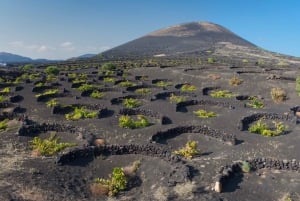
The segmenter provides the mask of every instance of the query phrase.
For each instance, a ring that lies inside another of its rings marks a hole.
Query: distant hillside
[[[79,55],[81,56],[73,57],[66,60],[71,60],[86,59],[91,58],[96,56],[98,54],[85,54],[83,55]]]
[[[34,61],[31,58],[18,55],[4,52],[0,52],[0,63],[28,63]]]
[[[144,36],[119,46],[106,51],[96,56],[99,58],[111,59],[132,58],[167,57],[192,57],[203,56],[242,59],[251,59],[256,61],[260,59],[275,60],[286,60],[295,59],[298,64],[300,62],[299,58],[291,57],[271,52],[258,47],[250,42],[240,37],[229,30],[217,24],[206,22],[191,22],[168,27],[155,31]]]

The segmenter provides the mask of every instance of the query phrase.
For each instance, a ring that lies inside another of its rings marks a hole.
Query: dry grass
[[[44,201],[48,200],[48,198],[45,192],[42,190],[36,187],[31,187],[31,188],[26,186],[22,186],[18,191],[18,196],[25,200],[32,201]]]
[[[108,195],[109,191],[109,186],[107,185],[105,185],[97,183],[93,183],[92,185],[91,183],[90,189],[91,193],[95,196],[99,196]]]
[[[188,182],[181,184],[177,184],[174,188],[175,193],[181,198],[190,199],[194,198],[193,197],[193,190],[194,192],[196,188],[196,184],[193,182]]]
[[[283,89],[279,88],[272,88],[271,93],[272,100],[276,103],[281,103],[285,101],[286,99],[287,101],[287,95],[285,91]]]

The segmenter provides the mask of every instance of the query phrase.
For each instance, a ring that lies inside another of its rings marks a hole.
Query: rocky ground
[[[1,70],[2,81],[0,91],[9,86],[10,92],[0,92],[6,99],[0,103],[0,121],[8,119],[8,126],[0,131],[0,200],[38,200],[135,200],[139,201],[166,200],[226,200],[230,201],[251,200],[277,201],[300,200],[300,159],[298,115],[299,96],[296,91],[296,78],[300,68],[296,66],[283,67],[274,65],[262,66],[246,64],[238,66],[219,64],[191,65],[165,68],[157,67],[143,67],[113,70],[99,70],[97,64],[88,65],[84,68],[67,68],[61,64],[59,75],[47,80],[44,68],[31,69],[26,73],[19,70]],[[130,178],[125,190],[118,192],[115,196],[97,195],[92,188],[95,178],[108,178],[114,167],[128,167],[138,160],[140,165]],[[54,133],[60,137],[61,141],[75,143],[76,147],[71,147],[51,156],[41,156],[33,152],[30,143],[35,137],[47,138]],[[281,122],[288,127],[281,136],[267,137],[249,132],[248,128],[261,118],[271,125],[272,121]],[[145,128],[130,129],[119,127],[119,118],[122,114],[135,118],[139,115],[143,115],[152,124]],[[73,107],[83,107],[97,112],[97,117],[71,121],[64,117]],[[190,159],[175,155],[174,151],[185,146],[188,141],[196,141],[200,154]],[[97,85],[97,90],[105,95],[99,99],[90,97],[91,91],[83,92],[77,89],[85,83]],[[271,88],[282,88],[286,93],[286,100],[276,104],[271,96]],[[215,98],[210,95],[217,90],[228,90],[235,95],[230,98]],[[200,109],[216,112],[217,116],[210,118],[200,118],[193,113]],[[127,98],[139,99],[140,104],[137,108],[127,109],[122,102]],[[249,98],[254,96],[265,105],[259,109],[251,107]],[[50,89],[58,89],[58,93],[37,97],[35,96]],[[174,103],[169,98],[173,96],[185,97],[182,103]],[[46,102],[54,98],[60,103],[56,106],[47,107]],[[194,91],[182,91],[182,85],[195,86]],[[235,86],[229,83],[232,78],[237,78],[242,82]],[[126,80],[135,86],[126,86],[119,84]],[[250,172],[242,170],[245,163],[250,167]],[[141,93],[137,93],[136,89],[148,89]],[[75,84],[76,78],[84,81]],[[13,82],[23,75],[19,82]],[[28,77],[36,73],[36,77]]]

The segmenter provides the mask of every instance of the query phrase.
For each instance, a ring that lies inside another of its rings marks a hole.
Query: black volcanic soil
[[[53,114],[52,108],[47,107],[44,101],[38,102],[33,91],[34,81],[7,85],[13,90],[9,96],[20,96],[19,101],[0,105],[1,119],[9,118],[12,125],[9,130],[0,131],[0,200],[6,201],[83,200],[126,200],[130,201],[183,200],[247,201],[260,200],[268,201],[293,200],[300,200],[300,141],[298,119],[296,112],[299,105],[299,97],[295,89],[295,80],[299,71],[299,67],[281,69],[276,66],[268,66],[273,69],[271,74],[290,79],[269,79],[270,73],[261,67],[248,65],[236,68],[223,64],[208,64],[200,66],[181,66],[169,68],[149,67],[130,68],[125,74],[113,76],[117,81],[126,79],[137,84],[139,89],[146,87],[151,90],[151,94],[137,95],[132,88],[121,87],[112,83],[106,83],[94,72],[98,70],[93,67],[79,70],[61,71],[58,81],[53,81],[55,88],[60,89],[56,99],[63,105],[81,105],[98,110],[101,115],[96,118],[67,121],[62,114]],[[96,177],[107,178],[114,167],[125,167],[140,159],[141,164],[126,190],[113,197],[91,195],[90,187]],[[29,142],[36,136],[46,138],[54,131],[63,141],[77,143],[76,147],[66,149],[60,153],[51,157],[33,156]],[[264,117],[268,121],[274,120],[283,122],[288,128],[288,133],[275,137],[265,137],[248,132],[246,128],[258,117]],[[101,100],[82,95],[77,89],[72,88],[67,76],[68,72],[87,73],[89,82],[101,85],[100,91],[105,91],[105,95]],[[118,127],[118,118],[123,114],[144,114],[153,125],[147,127],[133,130]],[[214,98],[208,95],[215,88],[231,91],[241,97],[256,96],[261,98],[266,106],[262,109],[255,109],[245,106],[247,98]],[[182,147],[190,140],[197,141],[201,154],[190,160],[172,154],[173,151]],[[115,101],[130,96],[140,99],[143,104],[136,109],[125,112],[121,101]],[[288,98],[284,103],[274,103],[269,92],[275,87],[283,88],[287,92]],[[213,118],[205,119],[198,118],[192,111],[203,109],[216,112],[218,116]],[[241,161],[249,161],[252,167],[251,173],[243,173],[235,166]],[[172,93],[186,97],[186,104],[170,103],[169,97]],[[181,92],[177,86],[187,83],[197,86],[196,92]],[[238,86],[229,86],[229,80],[235,75],[244,81]],[[166,80],[173,83],[169,86],[159,87],[154,84],[158,80]],[[96,138],[105,139],[107,145],[98,147],[93,143]],[[222,193],[215,192],[215,182],[222,182]],[[1,77],[13,78],[8,72],[3,71]],[[212,79],[212,75],[218,75],[218,79]]]

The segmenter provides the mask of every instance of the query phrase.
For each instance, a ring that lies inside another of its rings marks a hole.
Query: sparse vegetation
[[[89,118],[93,118],[97,117],[98,113],[97,111],[89,111],[84,107],[79,107],[81,108],[75,107],[73,112],[70,113],[65,115],[65,117],[67,120],[71,120],[75,121],[81,119]]]
[[[119,86],[123,87],[127,87],[136,86],[136,83],[126,80],[126,81],[121,82],[120,81]]]
[[[116,79],[113,77],[105,77],[103,80],[103,82],[110,83],[114,83]]]
[[[210,58],[207,59],[207,62],[211,64],[214,63],[215,63],[215,59],[210,57]]]
[[[249,127],[249,132],[254,133],[260,134],[264,136],[268,136],[272,137],[273,136],[277,136],[282,134],[286,132],[288,127],[286,126],[281,122],[279,122],[273,121],[273,129],[268,126],[267,123],[263,122],[262,119],[260,119],[254,124]]]
[[[6,96],[0,95],[0,103],[6,101],[8,98]]]
[[[234,76],[229,80],[229,84],[233,86],[237,86],[243,83],[243,82],[244,81],[239,78],[235,76]]]
[[[109,62],[107,63],[106,63],[101,66],[101,70],[108,70],[112,71],[117,69],[117,65],[113,63]]]
[[[211,97],[218,98],[231,98],[236,96],[236,94],[234,94],[231,92],[227,90],[215,90],[217,91],[212,91],[210,94]]]
[[[103,98],[105,95],[105,93],[104,92],[100,92],[96,90],[94,90],[90,95],[90,97],[94,98],[99,99]]]
[[[173,85],[172,84],[172,82],[164,81],[159,81],[154,84],[159,87],[165,87]]]
[[[6,87],[2,89],[1,88],[0,93],[10,93],[11,91],[10,87]]]
[[[59,104],[57,103],[59,103],[57,99],[52,99],[46,102],[46,104],[47,107],[53,107],[57,105]]]
[[[197,116],[201,118],[210,118],[218,116],[215,112],[209,111],[211,112],[209,112],[205,110],[202,109],[192,112]]]
[[[188,159],[191,159],[196,156],[200,154],[200,152],[201,151],[197,150],[197,142],[195,141],[188,141],[185,146],[185,147],[180,149],[173,152],[174,154],[182,156]]]
[[[181,91],[184,92],[192,92],[198,89],[197,88],[197,87],[193,85],[189,84],[183,84],[180,88]]]
[[[147,88],[140,88],[138,89],[137,90],[136,88],[135,93],[140,94],[146,95],[151,93],[151,89]]]
[[[241,168],[242,172],[247,173],[249,173],[251,171],[251,167],[250,163],[246,161],[242,161],[241,166]]]
[[[7,129],[8,127],[8,121],[10,120],[6,119],[3,119],[5,120],[0,121],[0,131],[3,131]]]
[[[49,75],[50,74],[54,75],[58,75],[60,71],[59,70],[57,66],[48,66],[45,70],[44,72]]]
[[[97,178],[95,179],[95,183],[101,186],[98,187],[104,188],[102,190],[104,194],[102,195],[106,195],[112,196],[116,195],[119,191],[125,190],[128,182],[125,174],[123,170],[123,168],[117,167],[115,167],[112,172],[112,174],[110,178],[109,179]]]
[[[124,106],[127,108],[135,108],[140,106],[141,104],[142,106],[142,102],[139,100],[131,98],[126,98],[128,99],[124,99],[123,102]]]
[[[125,128],[134,129],[143,128],[149,126],[150,126],[150,124],[146,117],[142,115],[137,115],[137,120],[135,120],[128,115],[121,115],[119,119],[119,125],[121,128]]]
[[[79,91],[86,91],[98,89],[96,88],[98,87],[92,84],[87,84],[85,83],[83,84],[79,87],[78,88]]]
[[[296,91],[299,97],[300,95],[300,77],[299,75],[296,79]]]
[[[45,93],[36,94],[35,97],[38,97],[48,95],[58,94],[59,90],[57,89],[50,89],[44,92]]]
[[[170,101],[174,103],[178,103],[186,101],[186,97],[182,96],[177,96],[172,93],[170,96]]]
[[[258,109],[264,108],[264,103],[256,97],[254,96],[252,96],[247,99],[251,102],[246,103],[246,105],[253,108]]]
[[[281,103],[285,101],[286,99],[287,101],[287,95],[286,93],[283,89],[279,88],[272,88],[271,90],[271,94],[272,100],[276,103]]]
[[[38,137],[34,137],[32,141],[30,141],[31,146],[34,155],[38,156],[42,155],[43,156],[50,156],[55,154],[59,152],[68,147],[72,147],[77,145],[74,143],[63,143],[59,142],[59,139],[56,134],[51,134],[49,138],[44,140]]]

